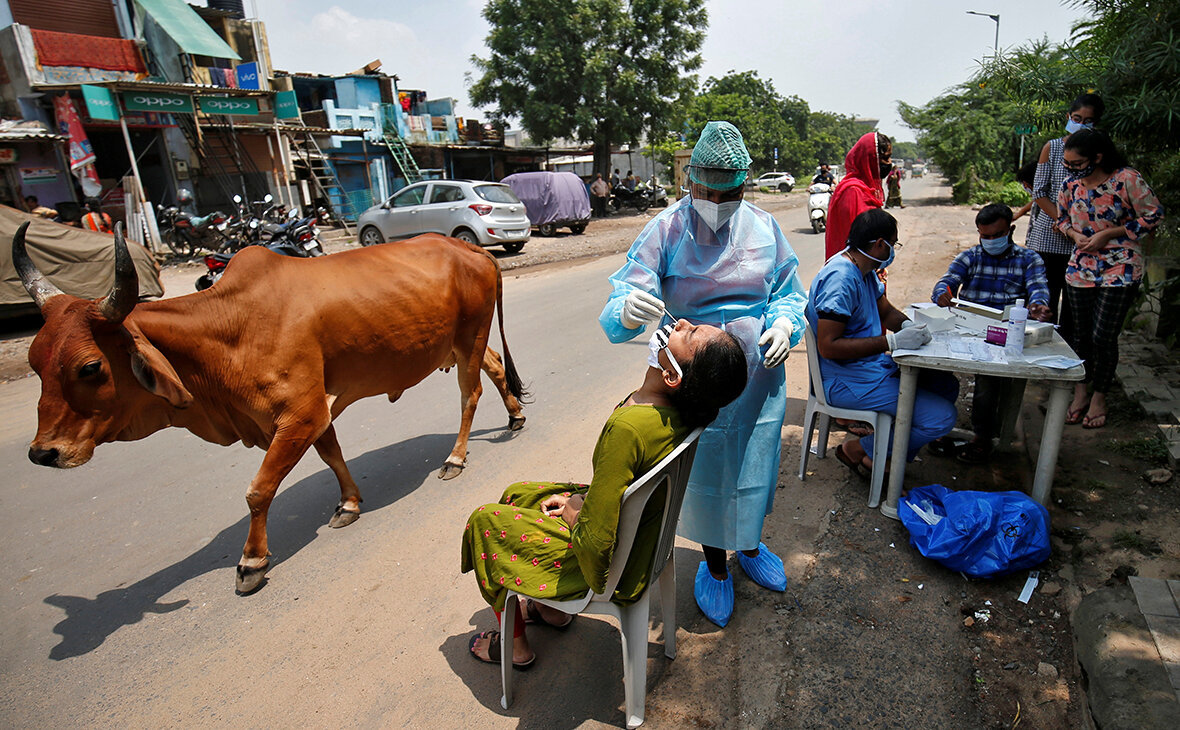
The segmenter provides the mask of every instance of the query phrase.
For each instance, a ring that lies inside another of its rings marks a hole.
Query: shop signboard
[[[55,181],[58,177],[58,170],[54,167],[39,166],[41,167],[35,167],[21,168],[20,172],[22,183],[29,184],[45,183]]]
[[[207,114],[234,115],[259,115],[259,107],[257,99],[240,97],[198,97],[197,101],[201,111]]]
[[[92,120],[119,121],[119,111],[113,95],[108,88],[83,84],[81,88],[89,116]]]
[[[258,66],[258,62],[252,62],[237,65],[235,68],[235,74],[238,88],[245,89],[258,90],[262,88],[260,82]]]
[[[300,114],[296,93],[292,90],[290,91],[281,91],[276,94],[275,101],[275,116],[279,119],[292,119],[299,118]]]
[[[192,97],[188,95],[149,91],[123,92],[122,98],[125,109],[132,111],[158,112],[169,113],[194,113]]]

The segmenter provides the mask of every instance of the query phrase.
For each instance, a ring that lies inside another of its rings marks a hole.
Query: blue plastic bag
[[[1049,539],[1049,517],[1046,508],[1019,491],[1002,492],[952,491],[941,485],[916,487],[898,503],[898,515],[910,534],[910,544],[925,556],[973,577],[994,577],[1036,566],[1048,558],[1051,551]],[[925,519],[911,508],[911,504],[927,515]]]

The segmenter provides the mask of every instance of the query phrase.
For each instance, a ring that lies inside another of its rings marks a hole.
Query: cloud
[[[336,4],[308,19],[295,20],[291,15],[281,13],[265,18],[273,63],[276,68],[293,72],[307,72],[325,74],[345,74],[379,57],[388,69],[395,59],[415,56],[426,52],[414,29],[400,22],[378,18],[361,18]]]

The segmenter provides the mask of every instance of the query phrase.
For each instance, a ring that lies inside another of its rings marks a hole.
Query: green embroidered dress
[[[509,486],[497,504],[486,504],[473,512],[465,529],[462,544],[462,573],[474,570],[482,595],[495,610],[502,611],[508,587],[523,595],[548,599],[565,600],[582,597],[590,587],[597,592],[604,591],[615,546],[622,496],[627,487],[671,452],[689,432],[674,408],[636,405],[617,407],[604,425],[593,454],[593,479],[590,485],[546,482],[520,482]],[[635,542],[613,598],[623,605],[635,601],[647,586],[646,573],[658,540],[666,491],[662,487],[653,494],[643,512]],[[572,529],[559,517],[548,517],[539,508],[552,494],[585,494],[585,502]]]

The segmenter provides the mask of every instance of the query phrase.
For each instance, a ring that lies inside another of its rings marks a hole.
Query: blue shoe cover
[[[765,544],[760,542],[758,556],[751,558],[739,550],[737,555],[739,564],[748,577],[760,585],[771,590],[781,592],[785,591],[787,584],[784,567],[781,559],[770,551]]]
[[[725,581],[720,581],[713,578],[708,569],[706,562],[702,561],[699,566],[695,581],[694,596],[700,609],[709,620],[721,627],[725,627],[732,616],[734,605],[734,593],[732,576],[727,574]]]

